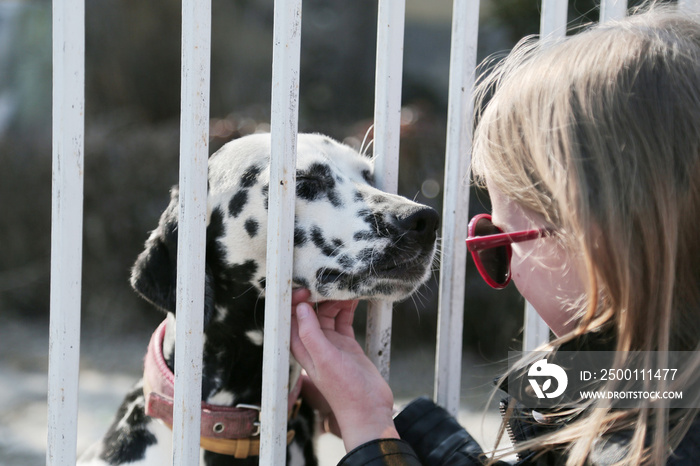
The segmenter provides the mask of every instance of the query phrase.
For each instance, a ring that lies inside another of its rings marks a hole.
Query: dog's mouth
[[[330,284],[338,282],[343,277],[349,276],[348,273],[337,269],[324,269],[319,271],[317,275],[317,283],[322,284]]]
[[[354,297],[389,295],[396,296],[409,294],[424,281],[429,270],[430,262],[426,256],[421,254],[408,260],[397,261],[393,260],[384,260],[371,263],[359,271],[351,271],[334,268],[323,268],[318,270],[315,277],[315,287],[319,294],[325,297],[330,298],[337,294]]]
[[[412,260],[399,262],[378,264],[371,269],[374,274],[377,278],[400,279],[410,279],[417,276],[423,276],[427,267],[427,265],[422,262],[419,257]]]

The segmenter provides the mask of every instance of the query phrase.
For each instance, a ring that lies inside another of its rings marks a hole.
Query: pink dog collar
[[[236,447],[225,449],[227,451],[218,451],[214,448],[206,448],[206,444],[222,444],[223,439],[249,439],[260,435],[259,407],[250,405],[240,405],[233,407],[214,405],[202,402],[201,407],[201,426],[202,448],[227,454],[234,454]],[[144,379],[145,411],[147,415],[161,420],[171,427],[173,420],[174,375],[167,365],[163,356],[162,347],[167,321],[163,321],[153,334],[150,341],[144,363]],[[288,413],[292,416],[298,404],[302,384],[300,377],[289,394]],[[288,437],[288,443],[293,435],[293,430]],[[250,452],[247,454],[257,454],[257,452]]]

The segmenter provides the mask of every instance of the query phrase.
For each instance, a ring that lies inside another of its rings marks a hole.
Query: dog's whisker
[[[359,152],[364,155],[368,155],[365,151],[369,149],[370,145],[373,143],[373,139],[368,140],[369,135],[373,132],[374,128],[374,125],[371,125],[367,130],[362,141]],[[365,146],[365,143],[367,143],[367,146]]]

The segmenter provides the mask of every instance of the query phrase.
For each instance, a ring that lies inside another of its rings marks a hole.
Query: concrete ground
[[[0,466],[32,466],[45,464],[47,430],[46,393],[47,382],[48,326],[40,323],[29,325],[9,321],[0,326]],[[81,368],[78,429],[78,453],[82,451],[104,434],[126,391],[139,377],[144,350],[149,337],[149,333],[112,336],[106,331],[104,335],[84,336],[81,348]],[[462,379],[462,408],[458,419],[485,448],[493,445],[500,419],[495,408],[483,411],[491,387],[490,382],[496,371],[494,366],[466,358],[463,364]],[[432,391],[434,348],[418,348],[407,354],[393,354],[391,384],[399,407],[419,395],[430,395]],[[322,466],[335,465],[345,452],[341,440],[331,435],[322,435],[317,444]]]

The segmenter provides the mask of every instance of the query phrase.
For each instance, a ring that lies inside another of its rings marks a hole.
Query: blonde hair
[[[586,265],[587,299],[577,310],[577,328],[551,343],[551,350],[576,337],[606,327],[613,328],[621,361],[627,351],[696,351],[681,371],[698,383],[700,339],[700,22],[672,7],[655,6],[619,21],[598,25],[553,44],[525,39],[478,84],[472,170],[477,182],[487,179],[515,203],[542,215],[556,229],[558,238],[571,250],[582,254]],[[680,442],[698,410],[670,410],[667,403],[647,403],[634,410],[612,410],[603,399],[580,408],[577,420],[523,448],[553,448],[561,445],[569,451],[568,464],[583,465],[600,433],[632,428],[634,432],[624,464],[663,464],[674,446]]]

